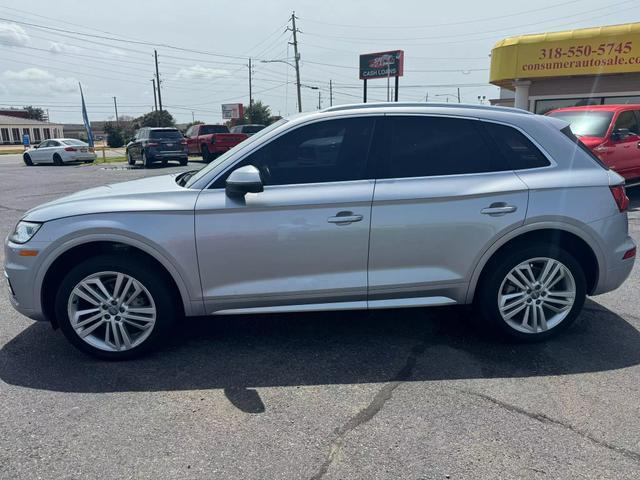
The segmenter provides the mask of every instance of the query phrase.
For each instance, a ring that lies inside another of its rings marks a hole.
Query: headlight
[[[25,221],[19,221],[11,235],[9,237],[10,241],[15,242],[13,243],[23,244],[29,241],[36,233],[41,227],[41,223],[37,223]]]

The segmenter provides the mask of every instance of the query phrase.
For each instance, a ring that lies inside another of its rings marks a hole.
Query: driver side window
[[[640,133],[640,129],[638,126],[638,122],[636,116],[633,111],[623,111],[618,117],[616,121],[614,126],[614,130],[624,129],[628,129],[632,135],[637,135]]]
[[[360,117],[321,121],[298,128],[274,140],[251,154],[233,167],[214,183],[213,188],[224,188],[227,176],[234,170],[245,165],[253,165],[259,169],[265,186],[351,181],[370,178],[367,161],[375,124],[375,117]]]

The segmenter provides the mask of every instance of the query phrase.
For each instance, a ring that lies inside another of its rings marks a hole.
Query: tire
[[[186,159],[180,159],[179,162],[181,166],[186,166],[188,163],[188,158],[184,158]]]
[[[27,153],[26,152],[23,156],[23,160],[26,166],[33,166],[33,162],[29,154]]]
[[[133,166],[134,166],[136,162],[134,158],[132,156],[130,152],[131,151],[127,151],[127,161],[128,165]]]
[[[169,161],[165,159],[163,160],[162,160],[161,164],[163,168],[166,167],[167,167],[168,162]]]
[[[142,155],[142,161],[144,168],[151,168],[153,163],[149,158],[145,152],[143,152]]]
[[[201,153],[203,161],[207,163],[211,162],[213,158],[207,147],[204,145],[202,145],[201,148]]]
[[[55,153],[53,156],[53,161],[54,165],[58,166],[62,166],[63,164],[62,158],[61,158],[59,154]]]
[[[545,244],[539,244],[505,252],[487,264],[476,295],[476,304],[481,314],[481,329],[488,327],[492,332],[509,339],[524,342],[531,342],[545,340],[568,328],[575,320],[581,311],[586,295],[586,281],[584,272],[578,261],[568,252],[556,246]],[[517,267],[522,267],[528,285],[519,272],[512,272]],[[551,275],[559,264],[555,275]],[[554,283],[559,276],[560,280]],[[513,278],[520,286],[515,284]]]
[[[157,267],[143,257],[129,254],[104,254],[88,259],[71,269],[62,280],[55,299],[55,311],[58,324],[67,339],[82,352],[106,360],[122,360],[136,357],[159,347],[168,336],[178,311],[175,293]],[[118,275],[122,275],[116,303],[111,302],[97,285],[95,277],[99,278],[108,294],[113,295]],[[95,310],[79,316],[76,322],[72,324],[71,316],[76,316],[77,311]],[[81,282],[88,281],[97,294],[91,294]],[[140,292],[132,299],[133,294],[139,288]],[[129,277],[138,283],[129,283]],[[86,332],[84,339],[79,335]],[[85,322],[85,327],[78,324]],[[127,346],[125,338],[130,342]],[[79,289],[82,295],[77,295]]]

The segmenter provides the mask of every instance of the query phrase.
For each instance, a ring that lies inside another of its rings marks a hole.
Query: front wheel
[[[81,351],[103,359],[114,360],[133,358],[158,346],[167,337],[177,311],[172,290],[156,267],[141,257],[105,254],[91,258],[76,266],[65,276],[57,293],[55,301],[56,318],[66,338]]]
[[[509,338],[524,341],[535,341],[547,339],[570,326],[578,316],[586,298],[586,282],[584,272],[578,261],[568,252],[556,246],[540,244],[502,255],[488,265],[489,270],[479,287],[477,300],[485,325]]]
[[[212,155],[209,151],[207,147],[204,145],[202,145],[201,148],[201,153],[203,161],[207,163],[211,162],[213,156]]]

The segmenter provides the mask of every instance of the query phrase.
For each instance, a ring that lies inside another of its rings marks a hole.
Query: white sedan
[[[62,139],[50,139],[42,141],[39,145],[32,147],[23,154],[23,160],[27,166],[43,163],[52,163],[55,165],[62,165],[68,162],[80,162],[91,163],[95,161],[96,157],[95,149],[84,142],[76,139],[60,138]]]

